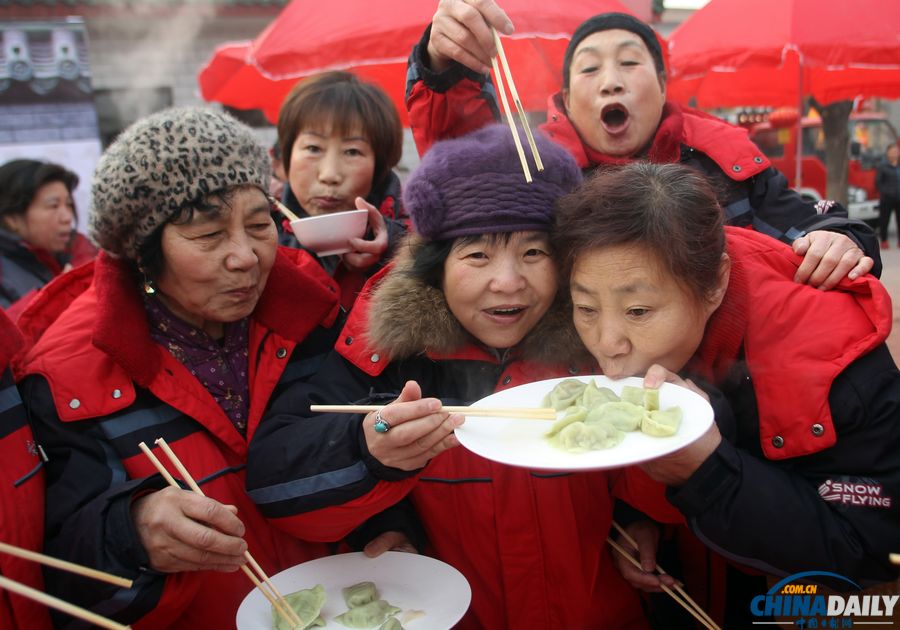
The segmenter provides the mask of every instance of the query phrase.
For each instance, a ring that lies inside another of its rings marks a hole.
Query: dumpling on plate
[[[326,626],[325,622],[319,614],[326,601],[326,592],[322,584],[317,584],[314,588],[301,590],[287,595],[284,598],[305,624],[301,630],[308,628]],[[295,627],[272,607],[273,625],[275,630],[291,630]]]
[[[654,389],[626,385],[622,387],[621,400],[626,402],[645,407],[648,411],[659,410],[659,389]]]
[[[334,620],[348,628],[374,628],[385,622],[389,617],[398,613],[401,609],[388,603],[384,600],[379,599],[358,607],[352,608],[334,618]]]
[[[342,589],[342,594],[348,608],[353,608],[367,604],[378,599],[378,594],[377,589],[374,583],[370,581],[364,581]]]
[[[562,410],[576,402],[579,398],[584,390],[587,386],[587,384],[577,379],[565,379],[556,385],[543,399],[543,406],[548,407],[552,407],[558,411]]]
[[[606,403],[591,410],[584,421],[588,424],[601,423],[607,423],[611,424],[620,431],[635,431],[639,429],[647,413],[646,408],[624,401]]]
[[[597,386],[596,381],[592,380],[582,392],[579,404],[589,410],[607,402],[615,402],[621,400],[612,389],[605,387],[601,388]]]
[[[666,437],[674,435],[677,431],[680,425],[682,418],[682,411],[680,407],[672,407],[665,410],[658,410],[649,412],[642,423],[641,428],[642,432],[649,435],[659,437]]]
[[[593,424],[586,424],[578,421],[563,428],[553,441],[557,446],[569,452],[578,453],[593,450],[607,449],[617,445],[624,439],[624,433],[620,431],[611,425],[599,423]]]
[[[566,408],[562,417],[555,421],[546,437],[552,437],[558,434],[562,429],[571,424],[577,422],[582,422],[586,419],[588,412],[584,407],[578,406],[571,406]]]

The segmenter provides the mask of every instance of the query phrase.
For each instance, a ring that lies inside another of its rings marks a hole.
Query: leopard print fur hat
[[[99,246],[113,256],[137,262],[142,244],[158,229],[185,207],[232,186],[250,184],[267,191],[271,168],[267,152],[247,126],[227,114],[198,107],[177,107],[161,111],[140,120],[127,128],[103,154],[93,176],[89,234]]]

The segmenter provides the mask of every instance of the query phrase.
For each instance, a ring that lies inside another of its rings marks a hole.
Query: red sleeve
[[[407,95],[406,101],[411,129],[420,155],[424,154],[435,141],[461,136],[496,121],[490,102],[486,98],[482,85],[469,79],[462,79],[444,92],[433,91],[420,80],[413,84]]]
[[[363,496],[345,503],[287,517],[269,519],[273,525],[293,536],[315,542],[334,542],[342,539],[374,515],[390,507],[405,497],[413,488],[417,480],[417,476],[398,481],[380,481],[370,492]]]
[[[672,524],[685,524],[685,517],[666,499],[666,485],[651,479],[646,473],[636,466],[631,466],[620,470],[612,484],[611,492],[615,498],[620,499],[659,523]]]

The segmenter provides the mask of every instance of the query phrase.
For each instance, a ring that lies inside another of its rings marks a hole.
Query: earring
[[[146,272],[142,272],[144,277],[142,286],[144,293],[148,295],[152,295],[156,293],[156,288],[154,282],[147,276]]]

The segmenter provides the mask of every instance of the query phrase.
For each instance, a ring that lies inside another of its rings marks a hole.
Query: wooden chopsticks
[[[241,569],[272,605],[277,612],[294,628],[299,628],[305,625],[302,620],[271,581],[264,571],[247,550],[244,555],[253,570],[252,572],[245,564]],[[192,491],[200,495],[205,496],[203,492],[177,456],[162,437],[154,441],[166,455]],[[170,474],[165,467],[144,442],[140,442],[139,447],[171,487],[181,488],[179,484]],[[270,594],[263,586],[268,586],[271,590]]]
[[[272,197],[271,200],[278,210],[290,221],[295,221],[301,218],[298,216],[289,209],[280,201]]]
[[[66,613],[100,627],[106,628],[110,630],[128,630],[131,626],[121,624],[80,607],[5,577],[0,576],[0,587],[27,598],[38,602],[44,605]]]
[[[705,627],[709,630],[721,630],[711,617],[692,599],[682,587],[676,584],[674,590],[660,583],[662,589],[690,613]],[[610,537],[607,537],[607,543],[627,560],[639,569],[643,570],[639,562],[626,550]],[[620,525],[613,521],[612,525],[634,550],[638,549],[637,543]],[[669,575],[657,564],[656,569],[660,575]]]
[[[0,552],[23,559],[32,561],[83,576],[125,588],[131,588],[133,584],[132,580],[84,566],[11,545],[7,543],[0,542]]]
[[[529,419],[556,420],[556,410],[552,408],[505,408],[458,406],[441,406],[440,412],[457,413],[468,416],[501,417]],[[315,412],[360,413],[367,413],[385,409],[380,405],[310,405],[310,411]]]
[[[121,630],[131,627],[119,623],[53,596],[49,595],[38,590],[5,577],[0,576],[0,587],[98,626],[112,630]],[[131,588],[133,584],[132,580],[25,549],[6,543],[0,542],[0,552],[23,559],[36,562],[65,571],[125,588]]]
[[[500,37],[496,30],[491,28],[500,63],[498,64],[497,57],[492,58],[492,63],[497,90],[500,96],[502,105],[511,131],[520,160],[525,178],[528,183],[533,181],[527,160],[509,105],[500,70],[501,65],[521,124],[523,128],[538,171],[543,171],[544,167],[514,82]]]

